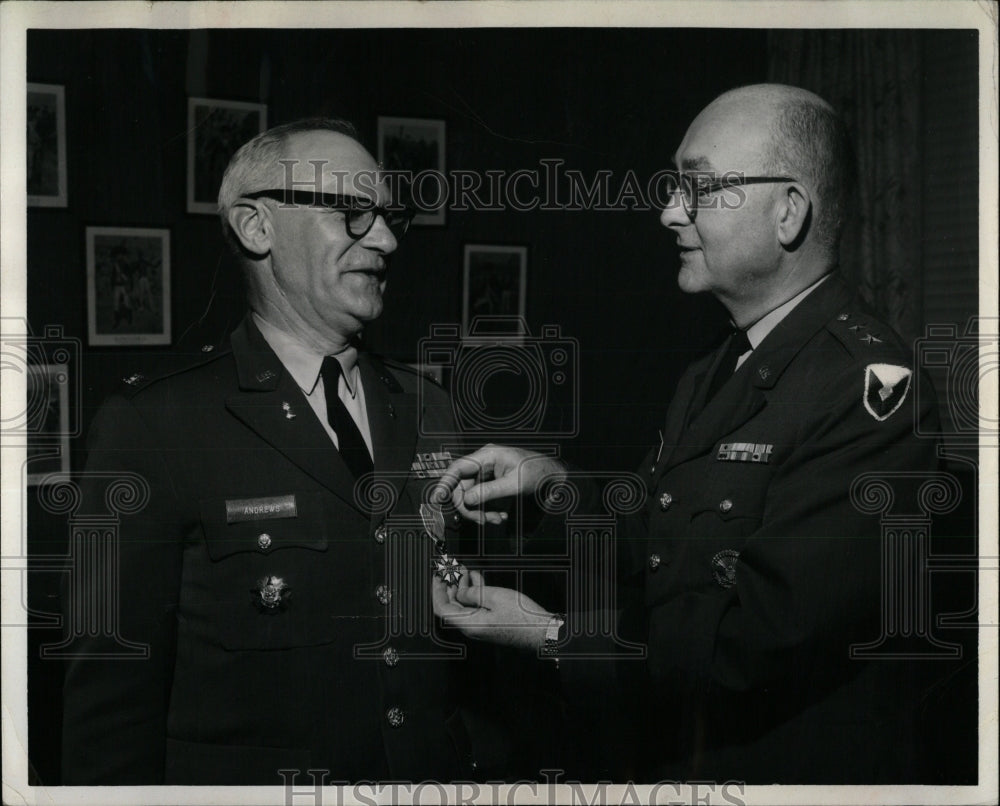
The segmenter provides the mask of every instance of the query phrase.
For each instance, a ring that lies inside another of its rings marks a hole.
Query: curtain
[[[921,215],[921,51],[918,31],[790,30],[768,32],[768,81],[804,87],[829,101],[846,120],[858,157],[858,184],[856,203],[846,227],[841,249],[841,270],[878,314],[908,340],[922,330]]]

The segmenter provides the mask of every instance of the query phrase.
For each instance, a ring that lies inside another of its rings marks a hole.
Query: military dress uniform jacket
[[[128,389],[106,401],[94,420],[83,488],[84,507],[100,511],[109,479],[131,473],[148,489],[148,502],[135,514],[122,516],[119,529],[119,641],[98,637],[79,639],[64,682],[64,784],[283,784],[278,770],[329,770],[327,781],[469,778],[475,760],[451,682],[456,636],[433,643],[430,595],[430,546],[417,511],[427,482],[410,471],[417,454],[441,450],[440,439],[420,435],[449,433],[452,412],[445,392],[405,367],[388,366],[362,351],[359,360],[374,448],[375,484],[360,490],[302,393],[248,317],[231,338],[232,349],[197,367]],[[83,591],[67,591],[67,601],[102,594],[96,572],[76,574]],[[123,643],[148,647],[148,658],[105,657]]]
[[[917,437],[917,420],[931,434],[937,411],[929,395],[914,401],[911,357],[894,333],[864,310],[836,275],[823,283],[786,316],[706,405],[705,396],[721,350],[692,365],[680,381],[666,417],[662,449],[654,449],[639,471],[649,483],[646,511],[622,524],[636,587],[623,589],[620,632],[647,644],[646,663],[619,661],[617,671],[628,707],[636,707],[640,725],[639,752],[647,755],[628,772],[647,780],[682,779],[745,780],[752,783],[865,783],[913,781],[912,722],[920,703],[912,684],[913,664],[897,659],[851,659],[850,647],[879,640],[883,622],[880,520],[852,501],[852,485],[864,475],[935,470],[935,442]],[[596,685],[583,660],[561,664],[567,684]],[[901,504],[908,504],[898,478],[890,481]]]

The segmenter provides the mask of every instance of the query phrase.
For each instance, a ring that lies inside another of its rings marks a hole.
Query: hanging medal
[[[441,508],[423,502],[419,508],[419,512],[425,532],[433,544],[435,555],[432,559],[432,567],[435,571],[435,575],[450,587],[457,586],[463,574],[458,561],[447,554],[445,542],[445,518]]]

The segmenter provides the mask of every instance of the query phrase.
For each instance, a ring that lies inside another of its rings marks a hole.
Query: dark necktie
[[[358,478],[373,471],[373,463],[366,444],[357,425],[338,394],[339,379],[342,372],[340,362],[332,356],[325,356],[321,368],[327,407],[327,420],[337,436],[340,454],[353,475]]]
[[[744,353],[752,349],[745,331],[736,329],[730,336],[726,351],[713,378],[705,402],[706,406],[727,380],[734,374],[739,357]]]

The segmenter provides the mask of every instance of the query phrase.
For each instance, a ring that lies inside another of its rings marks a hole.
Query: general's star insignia
[[[865,370],[865,382],[863,398],[863,407],[878,421],[884,421],[902,406],[911,384],[912,370],[902,366],[887,364],[869,364]]]
[[[861,337],[861,341],[862,341],[868,344],[877,343],[882,343],[883,341],[875,335],[870,333]]]

